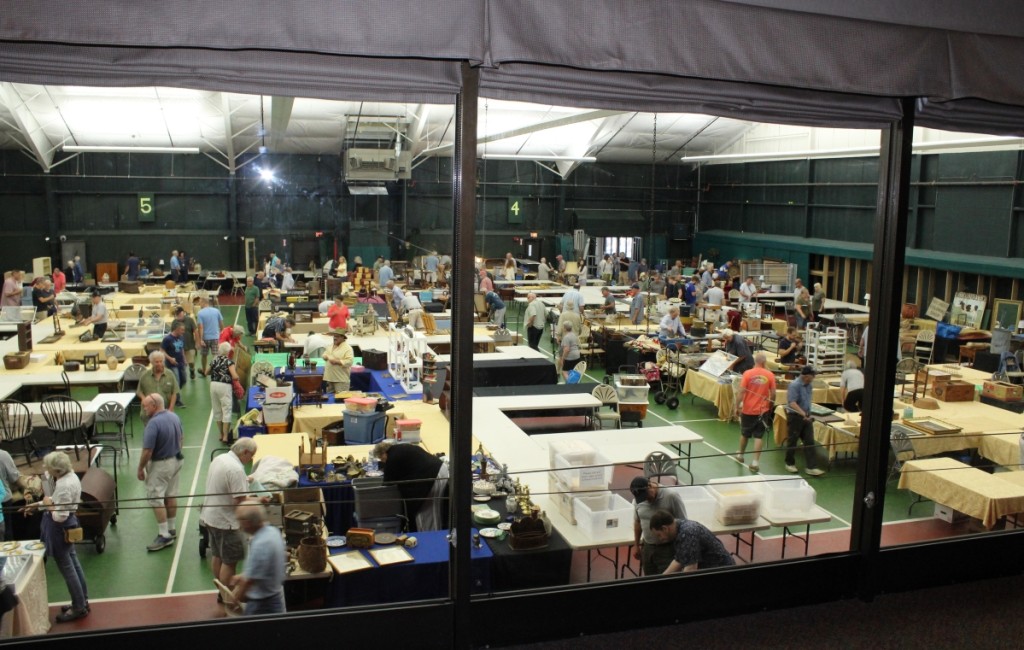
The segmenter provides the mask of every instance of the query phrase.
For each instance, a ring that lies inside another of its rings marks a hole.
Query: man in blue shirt
[[[379,286],[384,287],[391,281],[394,279],[394,272],[390,265],[390,260],[385,260],[379,271],[379,276],[378,280]]]
[[[244,603],[244,616],[267,614],[282,613],[286,612],[283,588],[287,558],[285,545],[279,530],[267,523],[267,514],[263,505],[255,499],[246,499],[236,509],[235,514],[241,529],[251,537],[245,573],[233,577],[233,595],[238,602]]]
[[[692,308],[698,302],[700,295],[700,291],[698,287],[698,280],[697,276],[691,276],[683,288],[683,297],[684,303]]]
[[[631,289],[630,314],[630,323],[637,325],[642,324],[645,311],[645,297],[638,284],[632,284]]]
[[[169,260],[169,265],[170,279],[176,282],[183,282],[180,272],[181,265],[177,250],[173,250]]]
[[[428,284],[435,284],[437,281],[437,272],[439,261],[436,251],[433,251],[424,258],[424,262],[425,279]]]
[[[394,280],[389,280],[386,284],[387,289],[391,290],[391,303],[397,314],[401,310],[405,295],[401,288],[395,286]]]
[[[695,571],[701,569],[734,565],[735,561],[723,544],[710,530],[696,521],[676,519],[669,511],[659,510],[651,515],[650,528],[659,543],[673,543],[673,559],[663,574]]]
[[[183,388],[187,380],[186,370],[187,366],[184,353],[184,334],[185,326],[184,321],[174,320],[171,326],[171,332],[164,337],[161,343],[161,349],[165,354],[167,366],[175,373],[178,380],[179,387]],[[178,406],[182,406],[179,393]]]
[[[208,377],[209,373],[207,369],[208,357],[210,353],[216,354],[219,343],[219,337],[224,325],[222,315],[218,308],[211,305],[209,299],[204,297],[200,302],[201,308],[195,317],[198,325],[196,338],[201,350],[201,369],[199,374],[204,377]]]
[[[490,291],[485,294],[485,303],[491,315],[490,321],[504,328],[504,318],[506,310],[505,304],[497,293]]]
[[[817,462],[811,410],[813,389],[812,384],[817,372],[813,366],[807,365],[801,371],[799,380],[792,382],[787,390],[787,416],[788,434],[786,444],[785,466],[788,472],[795,473],[799,471],[795,464],[795,446],[798,439],[803,443],[806,466],[806,473],[811,476],[819,476],[826,473],[817,467]]]
[[[139,269],[140,261],[133,251],[130,251],[126,263],[125,275],[129,281],[134,281],[138,279],[139,275]]]
[[[145,483],[147,497],[154,511],[158,527],[158,535],[146,549],[151,552],[160,550],[173,544],[176,536],[175,522],[180,471],[183,463],[182,447],[183,435],[181,421],[175,413],[165,410],[163,398],[158,392],[144,396],[141,405],[149,419],[144,430],[142,448],[136,477]]]

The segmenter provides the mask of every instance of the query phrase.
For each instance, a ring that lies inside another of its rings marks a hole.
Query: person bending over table
[[[732,370],[738,373],[743,373],[753,368],[755,364],[751,351],[744,337],[738,335],[732,329],[726,328],[721,333],[724,349],[727,353],[736,356],[737,360],[733,365]]]
[[[659,324],[659,338],[663,347],[669,348],[672,347],[677,348],[681,345],[689,344],[690,340],[687,336],[684,328],[680,320],[680,310],[678,306],[671,306],[665,316],[663,316]]]
[[[659,510],[670,512],[674,519],[687,520],[685,505],[677,493],[673,494],[672,490],[663,490],[658,482],[642,477],[635,477],[630,484],[630,491],[634,497],[633,505],[634,511],[634,558],[640,561],[643,575],[656,575],[664,573],[674,557],[674,548],[671,543],[659,541],[652,531],[650,524],[652,515]]]
[[[506,325],[504,319],[506,311],[506,307],[504,302],[497,293],[492,290],[485,293],[485,303],[490,313],[490,321],[502,328]]]
[[[813,429],[813,421],[811,417],[812,383],[818,371],[812,366],[806,364],[801,371],[799,380],[793,381],[787,390],[787,417],[788,435],[786,443],[785,468],[788,472],[795,473],[799,471],[795,464],[795,447],[798,439],[803,443],[806,465],[806,473],[811,476],[820,476],[826,472],[816,467],[817,462]]]
[[[284,342],[295,342],[291,335],[291,329],[295,324],[295,319],[291,316],[284,317],[278,316],[274,316],[267,321],[262,334],[262,339],[274,339],[277,343],[278,351],[284,351]]]
[[[601,287],[602,301],[602,310],[605,315],[610,316],[615,315],[616,311],[616,300],[612,295],[609,287]]]
[[[852,361],[848,361],[845,366],[845,369],[840,378],[840,386],[842,393],[842,400],[843,408],[848,412],[860,412],[862,408],[863,388],[864,390],[865,380],[863,372],[858,368],[856,363]]]
[[[664,510],[658,510],[652,514],[650,524],[652,532],[660,543],[673,545],[673,558],[663,573],[668,574],[682,572],[690,572],[702,569],[734,565],[735,561],[719,539],[711,531],[701,524],[692,520],[681,520],[674,517],[672,513]]]
[[[102,338],[106,331],[108,320],[108,311],[105,304],[102,301],[102,296],[97,292],[92,293],[92,312],[90,316],[77,322],[76,325],[93,325],[93,337],[98,340]]]
[[[374,455],[383,467],[383,480],[385,484],[396,484],[404,501],[411,531],[439,530],[448,525],[448,480],[449,474],[447,462],[414,444],[406,443],[397,443],[393,440],[385,440],[374,446]]]

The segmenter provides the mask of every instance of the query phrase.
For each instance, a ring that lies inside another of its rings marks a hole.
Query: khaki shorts
[[[178,493],[179,477],[183,461],[173,457],[156,461],[150,461],[147,468],[145,483],[147,498],[152,507],[164,507],[164,499],[168,497],[176,497]]]
[[[185,361],[189,365],[193,365],[195,360],[196,354],[196,349],[184,350]]]
[[[207,526],[209,538],[209,546],[213,557],[219,558],[223,564],[234,565],[244,558],[244,543],[242,534],[240,530],[228,530]]]

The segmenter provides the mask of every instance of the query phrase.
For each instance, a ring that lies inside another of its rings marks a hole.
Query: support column
[[[454,648],[469,648],[471,568],[470,514],[472,485],[471,466],[472,442],[473,334],[474,304],[473,287],[476,202],[476,166],[479,72],[467,63],[462,64],[462,88],[456,103],[455,146],[453,172],[454,239],[453,246],[453,295],[452,356],[449,371],[452,375],[452,410],[450,439],[451,461],[451,476],[449,486],[451,519],[455,530],[453,560],[450,564],[452,593],[454,603],[453,632]]]
[[[852,551],[861,553],[863,562],[857,594],[868,601],[877,593],[877,557],[879,553],[888,466],[892,405],[899,327],[902,277],[904,272],[909,189],[914,117],[914,100],[902,99],[903,118],[882,133],[880,156],[877,206],[879,211],[874,222],[873,269],[871,287],[871,309],[867,348],[863,421],[858,451],[858,475],[864,479],[855,486],[851,537]]]

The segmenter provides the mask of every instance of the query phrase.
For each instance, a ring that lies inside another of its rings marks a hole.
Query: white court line
[[[179,511],[184,510],[184,516],[178,524],[178,537],[175,541],[174,556],[164,594],[169,595],[173,594],[173,586],[182,550],[181,538],[188,529],[188,521],[192,510],[200,474],[200,464],[204,456],[208,438],[211,432],[212,418],[212,410],[211,408],[202,444],[199,448],[200,452],[197,456],[197,461],[195,475],[189,491],[189,497],[184,507],[179,507]]]

